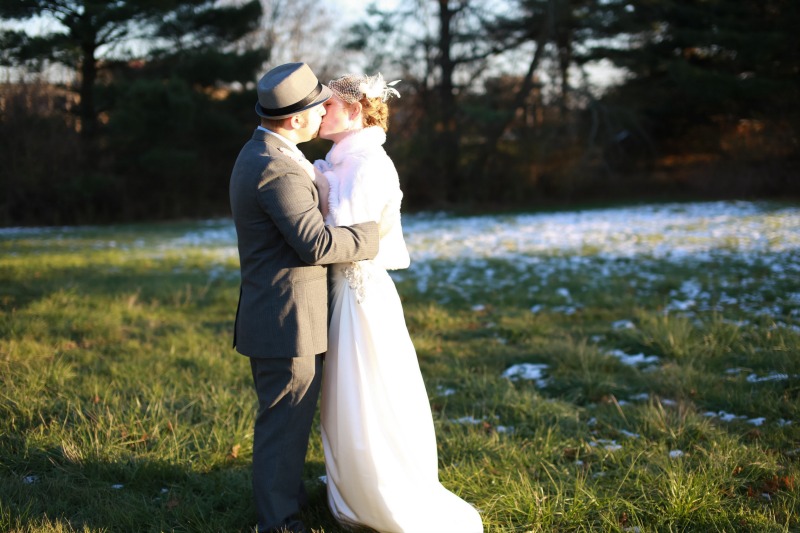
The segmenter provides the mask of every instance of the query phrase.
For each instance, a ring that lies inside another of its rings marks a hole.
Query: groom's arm
[[[287,242],[297,253],[304,262],[313,265],[322,265],[372,259],[377,255],[379,244],[379,230],[377,222],[372,221],[350,226],[336,227],[326,226],[319,210],[319,197],[314,184],[298,164],[288,158],[274,158],[270,163],[265,175],[270,174],[276,177],[262,179],[259,189],[259,202],[272,219]]]

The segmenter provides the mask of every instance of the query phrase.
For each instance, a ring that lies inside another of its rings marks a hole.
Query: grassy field
[[[428,389],[437,428],[441,482],[480,510],[487,531],[752,532],[800,532],[800,209],[791,206],[750,204],[694,205],[461,219],[438,216],[406,217],[413,267],[395,275]],[[256,521],[249,487],[255,400],[247,360],[230,350],[231,330],[238,294],[238,262],[230,220],[179,224],[0,231],[0,531],[250,532]],[[312,499],[303,519],[318,532],[341,532],[326,508],[323,455],[316,422],[305,475]]]

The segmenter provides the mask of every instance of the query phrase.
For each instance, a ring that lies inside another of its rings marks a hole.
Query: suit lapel
[[[307,175],[306,170],[302,168],[299,162],[289,155],[282,152],[280,148],[297,153],[304,158],[305,157],[299,149],[291,146],[278,137],[261,130],[256,129],[253,135],[253,140],[261,141],[268,145],[268,151],[271,156],[281,156],[301,167],[303,173]],[[312,181],[310,177],[308,178]]]

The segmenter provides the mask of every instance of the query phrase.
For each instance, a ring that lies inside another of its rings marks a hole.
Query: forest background
[[[0,0],[0,226],[81,224],[228,216],[227,182],[238,151],[256,125],[254,81],[270,67],[288,61],[307,61],[323,81],[349,71],[382,72],[388,80],[400,79],[401,98],[391,101],[392,116],[387,147],[400,172],[407,210],[499,211],[583,203],[714,198],[796,198],[800,192],[800,39],[800,4],[795,0],[408,0],[375,4],[312,0]],[[311,159],[325,155],[330,143],[315,141],[302,146]]]

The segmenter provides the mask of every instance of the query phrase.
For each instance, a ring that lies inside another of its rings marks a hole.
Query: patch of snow
[[[611,451],[615,451],[619,450],[623,447],[614,440],[606,439],[598,439],[595,441],[589,442],[589,446],[593,447],[602,446],[604,450]]]
[[[759,376],[756,374],[751,374],[747,376],[746,381],[750,383],[755,383],[771,381],[781,381],[790,379],[788,374],[775,372],[771,372],[770,374],[763,376]]]
[[[731,422],[738,419],[746,419],[747,417],[743,415],[737,415],[729,413],[723,410],[717,412],[709,411],[702,414],[705,416],[711,418],[718,418],[723,421],[727,422]]]
[[[450,388],[445,388],[441,386],[440,386],[436,388],[437,395],[447,397],[456,394],[456,389]]]
[[[502,376],[511,380],[521,379],[535,381],[538,387],[541,388],[545,387],[547,383],[543,376],[544,376],[544,372],[549,366],[545,364],[521,363],[510,367],[503,372]]]
[[[625,365],[632,366],[643,364],[653,364],[659,362],[659,357],[654,355],[647,356],[642,353],[634,355],[630,355],[619,349],[614,349],[605,353],[618,359]]]
[[[454,423],[463,424],[470,424],[474,425],[482,423],[484,419],[477,419],[471,416],[466,416],[455,419],[449,420]]]

